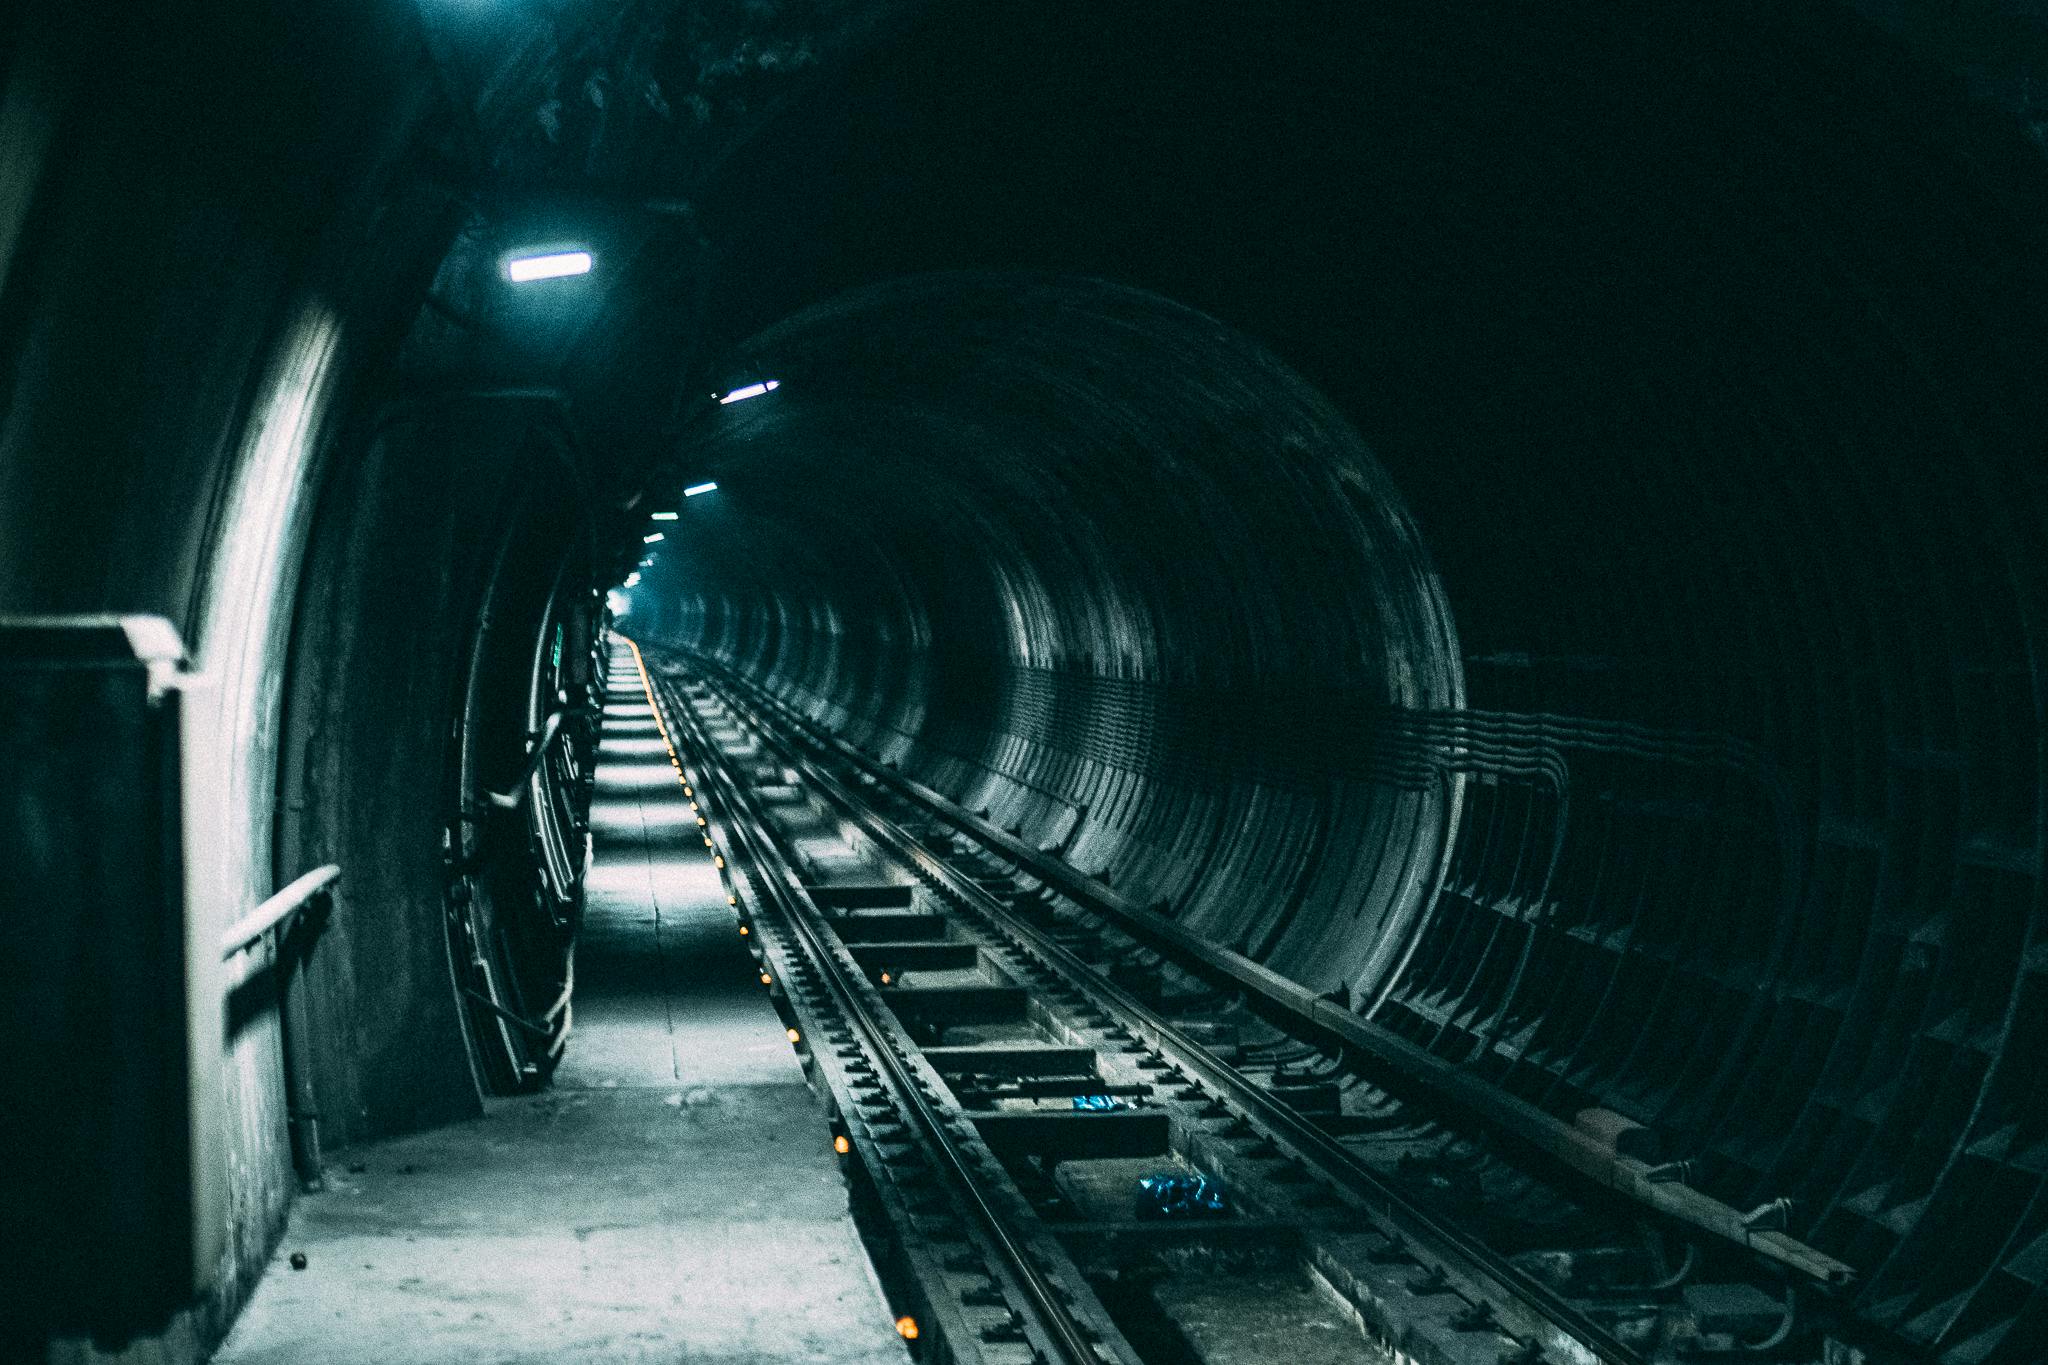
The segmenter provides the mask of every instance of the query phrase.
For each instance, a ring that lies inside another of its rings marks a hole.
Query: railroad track
[[[1692,1236],[1551,1168],[1411,1095],[1268,1000],[1067,894],[1040,860],[706,662],[658,655],[645,666],[634,655],[756,958],[826,1103],[865,1231],[906,1333],[924,1358],[996,1362],[1428,1361],[1456,1364],[1820,1359],[1785,1258]]]

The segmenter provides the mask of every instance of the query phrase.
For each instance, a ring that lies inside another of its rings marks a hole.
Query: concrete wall
[[[363,372],[385,363],[448,233],[445,203],[421,190],[414,152],[427,129],[432,87],[402,5],[23,8],[7,21],[0,131],[9,162],[0,189],[0,612],[149,612],[167,617],[185,639],[195,677],[183,698],[188,829],[186,913],[202,946],[301,867],[279,865],[272,846],[286,642],[308,523],[337,417],[360,399]],[[203,1036],[198,1054],[206,1292],[135,1341],[71,1339],[50,1348],[55,1359],[189,1360],[221,1333],[269,1254],[292,1192],[273,981],[266,950],[229,964],[192,963]],[[91,916],[89,904],[37,910]]]

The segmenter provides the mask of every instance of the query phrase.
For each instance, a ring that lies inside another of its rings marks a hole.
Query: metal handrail
[[[274,893],[226,931],[221,938],[221,954],[224,961],[253,946],[268,932],[278,926],[312,900],[326,892],[342,876],[339,865],[328,864],[308,872]]]

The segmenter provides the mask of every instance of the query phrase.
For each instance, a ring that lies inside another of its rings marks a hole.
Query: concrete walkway
[[[484,1119],[334,1155],[327,1191],[300,1198],[276,1260],[216,1360],[233,1365],[610,1361],[818,1361],[903,1365],[907,1358],[852,1226],[826,1127],[757,979],[627,653],[614,659],[593,819],[596,854],[578,963],[574,1034],[552,1090],[535,1097],[493,1102]],[[304,1272],[288,1268],[292,1252],[308,1256]]]

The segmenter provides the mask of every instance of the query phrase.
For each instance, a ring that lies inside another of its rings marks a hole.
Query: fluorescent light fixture
[[[656,532],[643,537],[643,543],[651,544],[665,540],[663,533]]]
[[[678,513],[674,511],[658,511],[650,514],[650,519],[656,521],[673,521],[678,519]]]
[[[780,380],[770,380],[755,383],[730,391],[717,401],[722,405],[727,405],[762,395],[780,388]]]
[[[627,588],[631,588],[638,585],[641,580],[640,576],[637,572],[628,576],[623,582],[623,586]]]
[[[593,269],[593,257],[589,251],[576,250],[511,257],[506,267],[509,280],[519,283],[586,274]]]
[[[718,486],[715,482],[706,482],[684,488],[684,497],[693,497],[716,490]]]

